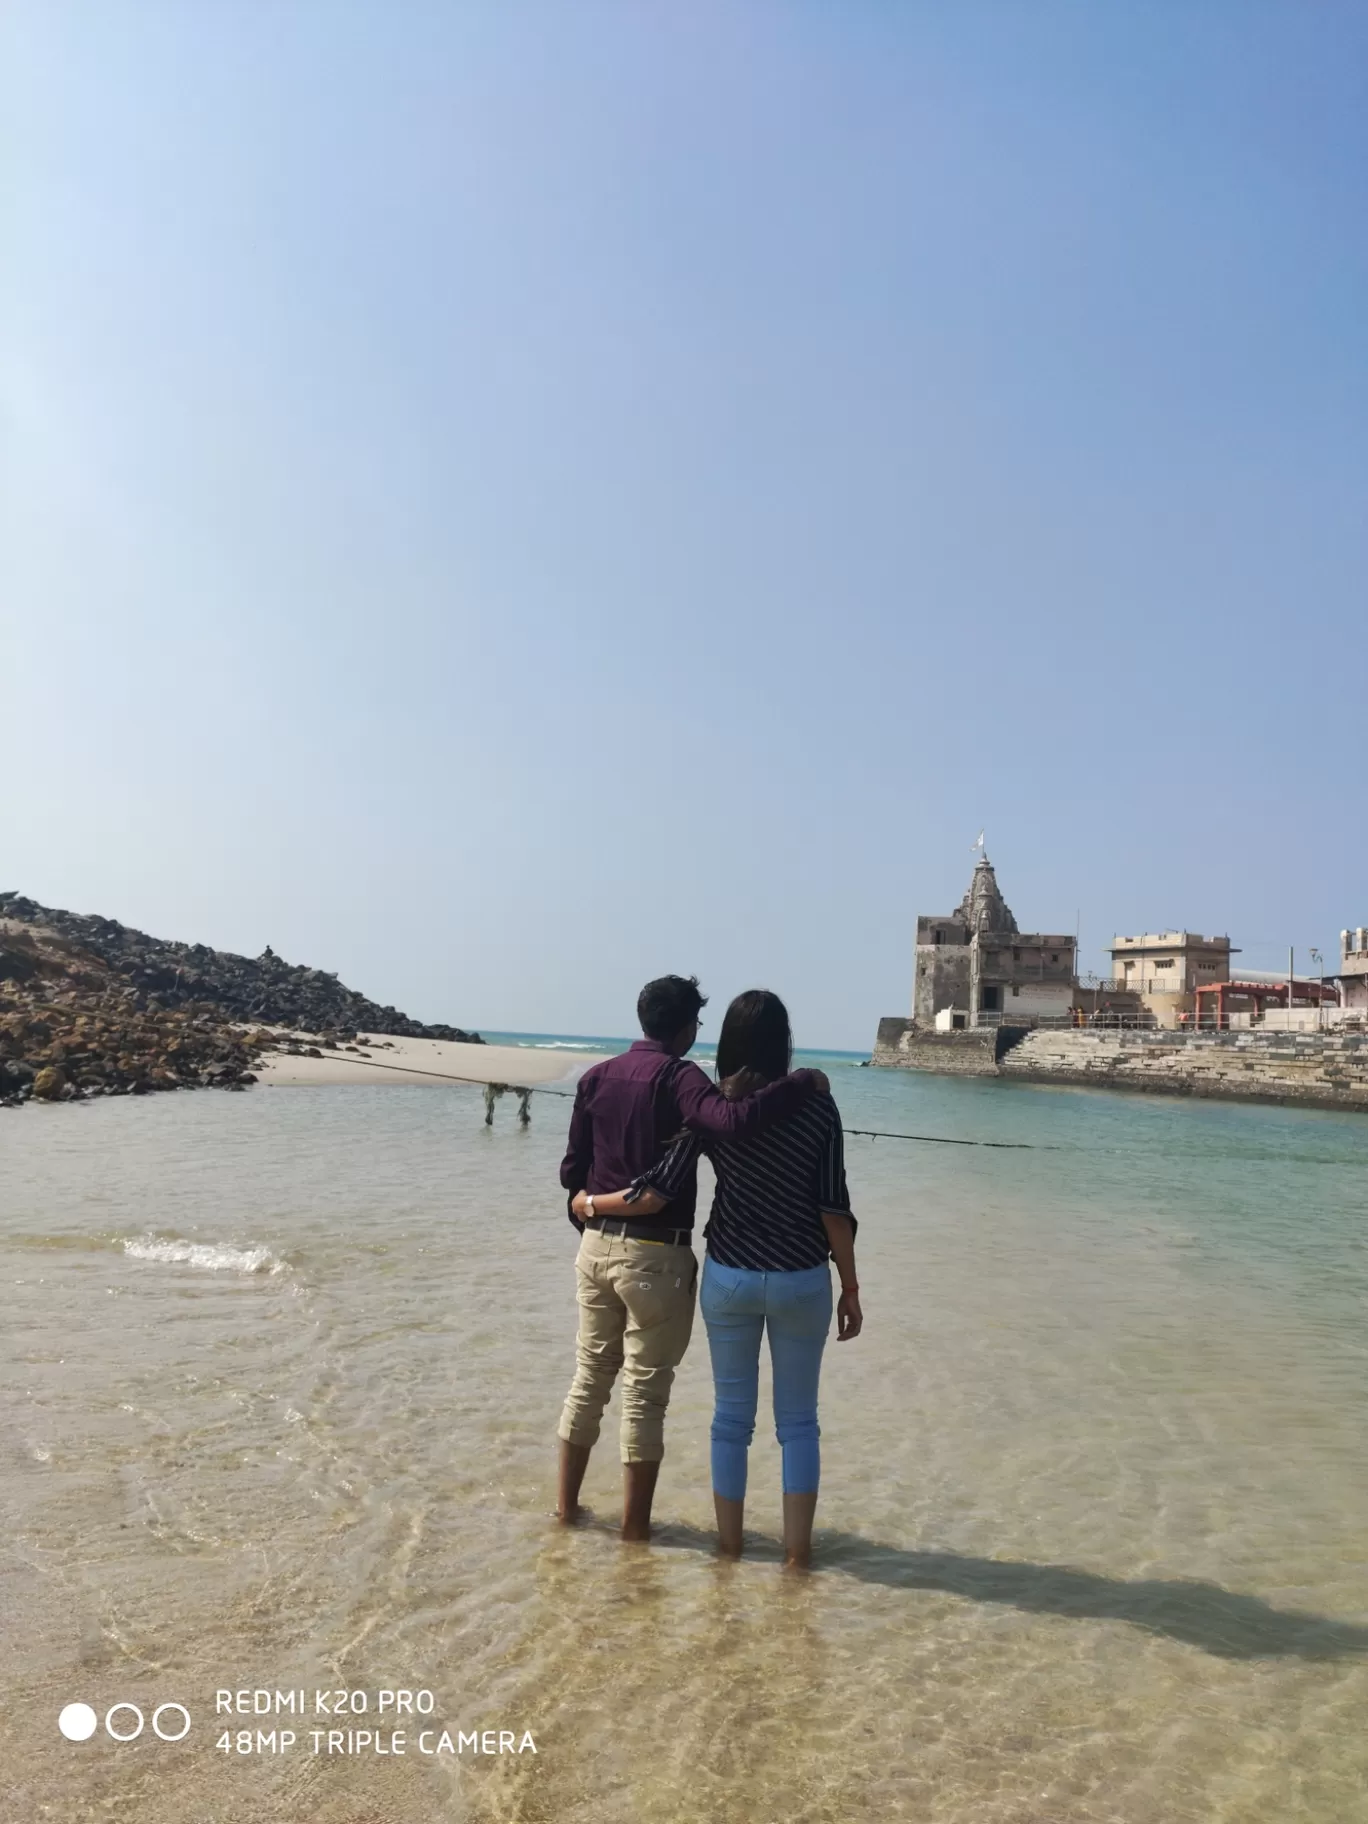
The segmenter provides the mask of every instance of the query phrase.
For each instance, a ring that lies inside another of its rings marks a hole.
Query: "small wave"
[[[186,1264],[211,1271],[228,1271],[252,1274],[267,1272],[275,1274],[284,1270],[285,1263],[264,1246],[245,1248],[217,1244],[195,1243],[183,1240],[160,1240],[150,1236],[123,1239],[124,1254],[132,1258],[164,1263]]]
[[[528,1042],[524,1041],[520,1048],[591,1053],[606,1055],[609,1051],[612,1042],[601,1043],[562,1041],[542,1041]]]
[[[631,1041],[624,1038],[597,1037],[592,1035],[564,1035],[490,1032],[485,1035],[489,1045],[512,1048],[593,1053],[600,1056],[615,1055],[627,1049]]]

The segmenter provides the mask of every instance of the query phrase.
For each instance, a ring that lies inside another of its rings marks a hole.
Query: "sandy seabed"
[[[780,1487],[766,1364],[751,1469],[750,1552],[736,1567],[714,1561],[708,1463],[711,1381],[702,1323],[675,1381],[652,1547],[624,1548],[612,1534],[620,1490],[615,1409],[589,1469],[585,1528],[554,1527],[555,1425],[573,1363],[575,1238],[557,1181],[568,1103],[535,1093],[526,1129],[505,1100],[487,1128],[480,1087],[448,1084],[393,1097],[376,1082],[235,1095],[188,1093],[25,1108],[0,1134],[0,1463],[0,1821],[4,1824],[1026,1824],[1358,1824],[1368,1789],[1368,1378],[1362,1340],[1368,1288],[1362,1119],[908,1077],[831,1067],[849,1125],[1046,1143],[1059,1150],[1002,1152],[852,1139],[847,1149],[867,1318],[863,1336],[826,1352],[815,1575],[791,1581],[779,1573]],[[422,1730],[440,1733],[532,1733],[537,1752],[423,1753]],[[304,1691],[307,1713],[218,1713],[222,1691]],[[150,1719],[162,1703],[184,1704],[193,1722],[184,1742],[157,1740]],[[63,1740],[58,1712],[80,1702],[101,1719],[90,1740]],[[136,1741],[110,1740],[104,1718],[125,1703],[148,1718]],[[432,1692],[429,1716],[380,1709],[384,1692]],[[407,1734],[402,1755],[357,1740],[366,1729]]]

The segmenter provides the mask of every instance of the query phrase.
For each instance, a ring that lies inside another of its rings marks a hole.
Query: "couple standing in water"
[[[623,1539],[647,1540],[670,1389],[692,1333],[695,1303],[702,1305],[716,1388],[710,1459],[721,1554],[741,1555],[748,1450],[757,1416],[760,1342],[768,1329],[776,1432],[782,1449],[785,1564],[807,1568],[819,1478],[817,1403],[821,1358],[833,1316],[832,1260],[842,1288],[835,1306],[840,1340],[858,1336],[862,1323],[839,1116],[822,1071],[790,1071],[792,1041],[787,1011],[777,996],[760,989],[740,994],[729,1006],[717,1044],[717,1085],[685,1057],[697,1039],[704,998],[695,979],[668,975],[645,985],[637,1004],[643,1039],[585,1073],[578,1086],[561,1178],[581,1241],[576,1263],[579,1316],[576,1373],[561,1417],[558,1516],[565,1523],[578,1519],[581,1482],[617,1375],[623,1375],[621,1451],[624,1468]],[[710,1159],[717,1175],[701,1287],[692,1247],[698,1153]]]

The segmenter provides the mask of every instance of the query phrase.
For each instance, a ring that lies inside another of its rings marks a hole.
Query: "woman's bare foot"
[[[784,1543],[784,1567],[786,1571],[807,1572],[811,1567],[811,1541],[817,1497],[816,1490],[808,1493],[783,1494]]]
[[[742,1556],[744,1544],[743,1530],[744,1512],[744,1500],[728,1499],[715,1492],[714,1497],[718,1536],[717,1550],[719,1558],[735,1560]]]

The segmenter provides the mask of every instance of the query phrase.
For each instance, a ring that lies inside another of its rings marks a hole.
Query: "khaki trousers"
[[[698,1266],[691,1247],[647,1242],[585,1229],[576,1262],[579,1320],[576,1373],[564,1406],[558,1434],[562,1440],[589,1448],[597,1442],[603,1413],[620,1369],[623,1374],[621,1453],[623,1463],[660,1461],[664,1455],[663,1424],[675,1371],[688,1346],[694,1320]]]

